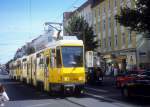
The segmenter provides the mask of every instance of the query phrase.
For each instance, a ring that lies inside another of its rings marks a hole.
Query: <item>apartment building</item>
[[[85,17],[84,18],[91,27],[92,25],[92,16],[91,3],[88,1],[87,1],[79,7],[76,7],[78,8],[71,12],[64,12],[63,15],[63,29],[64,35],[68,35],[65,30],[65,27],[67,27],[68,23],[72,16],[76,14],[81,17]]]
[[[136,48],[136,36],[135,32],[131,32],[126,28],[122,26],[118,23],[117,22],[115,18],[115,15],[120,13],[120,7],[127,6],[131,8],[134,8],[134,0],[90,0],[91,2],[93,18],[92,24],[94,29],[94,32],[96,32],[97,38],[99,40],[100,44],[100,50],[99,50],[103,55],[106,61],[107,62],[109,63],[114,62],[118,64],[121,69],[125,68],[130,68],[136,65],[137,61]]]
[[[96,38],[99,42],[99,46],[97,50],[98,53],[99,51],[107,63],[112,64],[117,64],[122,69],[126,69],[124,68],[130,69],[136,66],[138,66],[142,63],[150,63],[149,59],[150,53],[150,49],[146,47],[150,46],[150,40],[146,39],[141,35],[137,35],[137,33],[133,32],[132,33],[129,29],[122,26],[116,21],[115,16],[120,13],[120,7],[124,7],[127,6],[131,8],[135,8],[135,4],[136,0],[87,0],[86,2],[74,11],[70,13],[64,21],[64,23],[69,21],[72,15],[76,13],[80,16],[84,17],[87,22],[93,27],[94,32],[97,36],[97,38]],[[64,27],[67,25],[66,23]]]

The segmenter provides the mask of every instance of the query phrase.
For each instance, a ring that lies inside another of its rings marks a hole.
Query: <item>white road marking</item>
[[[42,104],[31,105],[25,106],[28,107],[41,107],[52,104],[53,103],[46,103]]]
[[[89,93],[84,92],[86,93],[84,94],[91,96],[104,99],[106,97],[102,96]]]
[[[107,93],[108,91],[100,89],[91,88],[89,87],[85,87],[85,89],[91,90],[99,92]]]

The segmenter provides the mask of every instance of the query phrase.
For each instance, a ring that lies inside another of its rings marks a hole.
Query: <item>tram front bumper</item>
[[[79,93],[83,93],[84,88],[84,84],[66,84],[62,85],[62,86],[65,93],[75,92]]]

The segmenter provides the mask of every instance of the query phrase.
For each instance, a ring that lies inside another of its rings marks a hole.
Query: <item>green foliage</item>
[[[72,36],[75,35],[76,35],[79,40],[83,40],[85,46],[85,50],[87,51],[96,49],[98,46],[98,42],[96,41],[94,41],[94,37],[95,37],[94,33],[92,29],[93,28],[89,26],[89,25],[83,17],[79,17],[76,15],[74,15],[68,23],[68,25],[65,29],[65,30],[68,34]]]
[[[132,31],[136,31],[140,33],[148,33],[149,35],[150,31],[150,20],[149,22],[150,18],[150,0],[137,0],[136,4],[135,2],[136,8],[132,8],[132,9],[127,7],[121,8],[121,12],[120,15],[116,15],[116,18],[119,23],[124,26],[129,28]]]
[[[8,71],[8,73],[10,68],[9,64],[14,60],[12,59],[10,60],[5,64],[6,68]]]
[[[28,47],[26,51],[26,54],[29,55],[35,52],[35,51],[34,47]]]

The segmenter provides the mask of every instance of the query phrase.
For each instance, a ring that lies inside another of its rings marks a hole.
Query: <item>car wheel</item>
[[[132,97],[130,95],[129,89],[126,87],[125,86],[122,90],[122,93],[123,97],[128,98]]]

